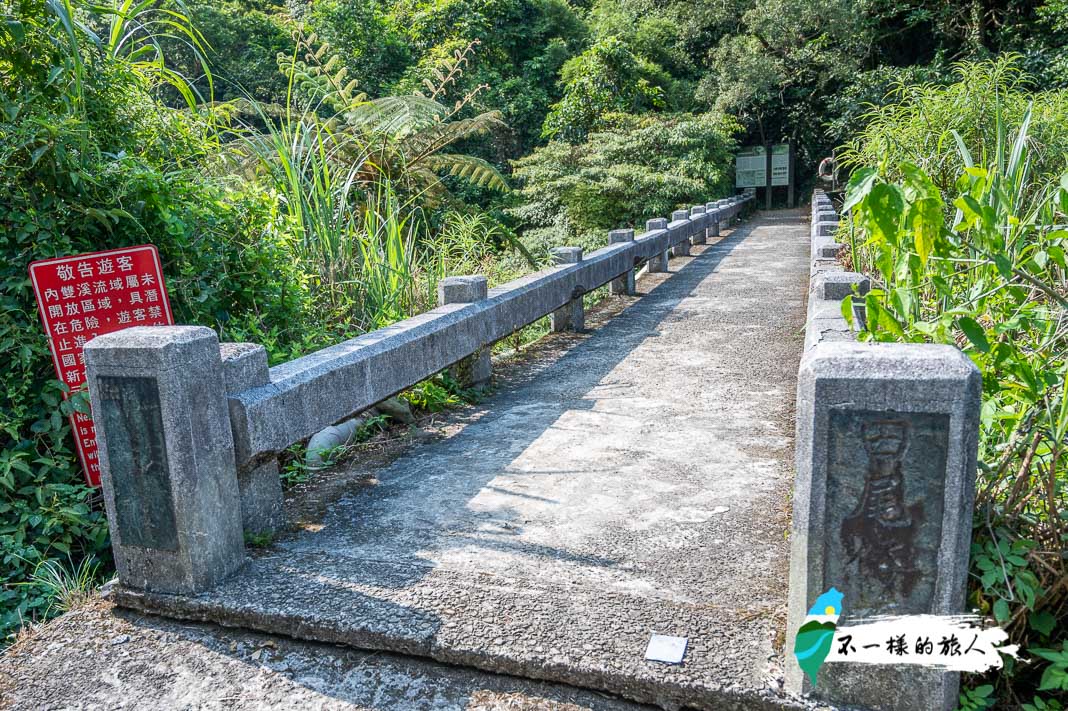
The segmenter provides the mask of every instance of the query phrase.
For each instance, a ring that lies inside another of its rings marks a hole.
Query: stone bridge
[[[86,349],[118,579],[106,593],[112,604],[143,613],[97,613],[76,636],[102,629],[127,640],[91,653],[97,661],[75,686],[92,705],[117,706],[140,695],[144,705],[344,707],[629,708],[631,702],[707,709],[954,708],[957,680],[953,674],[835,664],[821,671],[815,695],[792,658],[794,634],[814,598],[833,584],[862,612],[958,612],[963,604],[973,486],[979,383],[973,366],[953,348],[856,343],[840,300],[867,292],[868,279],[837,267],[836,214],[818,192],[811,211],[753,212],[746,197],[713,202],[648,223],[646,233],[613,230],[607,247],[589,255],[564,247],[552,268],[489,291],[480,277],[449,278],[440,289],[438,310],[268,370],[262,347],[217,343],[213,331],[189,327],[133,329],[95,339]],[[468,384],[497,383],[483,403],[448,418],[435,434],[347,466],[316,506],[282,498],[276,458],[283,449],[448,367]],[[898,467],[903,496],[927,500],[927,518],[915,524],[910,553],[925,585],[875,594],[855,551],[842,551],[845,527],[857,523],[879,553],[880,512],[864,514],[872,480],[864,448],[887,422],[921,444]],[[520,357],[490,361],[491,344],[547,314],[555,332]],[[681,664],[646,659],[653,634],[685,639]],[[586,314],[582,296],[606,283],[614,296]],[[70,706],[62,684],[37,678],[35,691]],[[113,680],[132,664],[155,670],[155,682]],[[245,549],[244,534],[275,534],[267,548]],[[30,659],[49,665],[48,635]],[[175,672],[160,674],[158,658],[169,654]],[[399,656],[336,651],[325,643]],[[132,637],[134,658],[119,658]]]

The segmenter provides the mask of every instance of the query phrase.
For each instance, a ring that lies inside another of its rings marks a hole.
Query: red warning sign
[[[134,326],[173,325],[174,321],[164,283],[158,250],[152,245],[133,247],[32,262],[28,269],[47,336],[57,377],[74,392],[85,386],[86,374],[83,348],[95,336]],[[100,477],[95,432],[91,418],[80,412],[71,415],[72,429],[87,481],[91,486],[100,486]]]

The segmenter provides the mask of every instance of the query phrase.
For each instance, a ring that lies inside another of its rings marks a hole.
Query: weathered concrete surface
[[[215,590],[191,599],[116,591],[115,600],[169,614],[374,649],[422,655],[446,662],[607,690],[638,700],[718,709],[796,706],[779,694],[787,580],[787,532],[793,449],[793,405],[808,280],[809,231],[796,211],[772,213],[671,264],[674,273],[639,282],[641,297],[619,315],[583,336],[568,335],[576,344],[523,383],[508,385],[476,411],[468,425],[449,439],[413,448],[384,469],[367,472],[368,485],[337,502],[320,525],[281,541]],[[681,667],[644,662],[643,651],[653,632],[689,637],[690,645]]]
[[[517,711],[641,711],[643,707],[594,692],[441,665],[429,661],[294,640],[202,624],[184,623],[118,610],[99,602],[46,624],[0,655],[0,709],[143,709],[309,710],[424,711],[428,709],[482,711],[506,709]]]

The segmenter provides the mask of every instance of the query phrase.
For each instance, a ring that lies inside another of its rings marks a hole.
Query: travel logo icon
[[[843,613],[844,595],[833,587],[818,597],[810,609],[795,638],[794,656],[814,687],[817,682],[817,673],[823,664],[845,662],[892,665],[910,664],[949,671],[982,672],[1003,667],[1002,654],[1017,658],[1018,646],[1005,644],[1009,635],[999,627],[984,628],[984,619],[976,615],[931,615],[879,616],[856,620],[851,624],[839,627],[837,622]]]

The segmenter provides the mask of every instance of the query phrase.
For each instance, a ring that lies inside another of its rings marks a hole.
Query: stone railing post
[[[621,276],[611,281],[608,292],[612,295],[636,295],[635,274],[634,268],[630,268]],[[609,231],[609,244],[614,244],[625,243],[634,241],[634,230],[628,228]]]
[[[438,281],[438,306],[457,304],[473,303],[484,300],[488,297],[488,282],[485,276],[464,276],[448,277]],[[450,368],[450,373],[455,380],[463,386],[477,388],[488,385],[492,377],[491,347],[487,345],[477,350],[471,355],[461,360]]]
[[[690,218],[695,221],[694,233],[691,237],[691,245],[701,245],[706,244],[705,223],[705,206],[693,206],[690,210]]]
[[[690,255],[690,246],[689,239],[687,238],[680,241],[673,246],[671,250],[671,255],[677,257]],[[682,209],[673,211],[671,218],[672,222],[680,221],[689,219],[689,210]]]
[[[666,249],[648,260],[648,271],[651,273],[662,273],[668,271],[670,249]],[[646,226],[646,231],[662,230],[666,230],[668,222],[665,218],[655,218],[647,221]]]
[[[131,588],[174,594],[196,594],[209,589],[233,572],[244,560],[240,496],[219,344],[213,329],[189,326],[134,327],[97,337],[85,346],[89,386],[98,441],[103,488],[113,552],[120,582]]]
[[[574,295],[568,303],[550,314],[550,324],[552,332],[570,331],[581,332],[584,328],[584,312],[583,295],[579,293]],[[581,263],[583,256],[583,250],[578,247],[558,247],[550,250],[554,265],[564,265]]]
[[[729,207],[730,199],[721,199],[716,202],[720,217],[720,230],[727,229],[730,225],[730,212]]]
[[[706,237],[709,239],[718,239],[720,236],[720,223],[721,217],[715,201],[706,203],[706,215],[708,215],[708,220]]]
[[[246,535],[274,534],[284,526],[283,495],[277,457],[272,457],[251,462],[238,462],[237,472],[241,503],[241,512],[243,528]],[[226,393],[231,396],[249,389],[270,384],[267,354],[263,346],[250,343],[221,343],[220,350]]]

